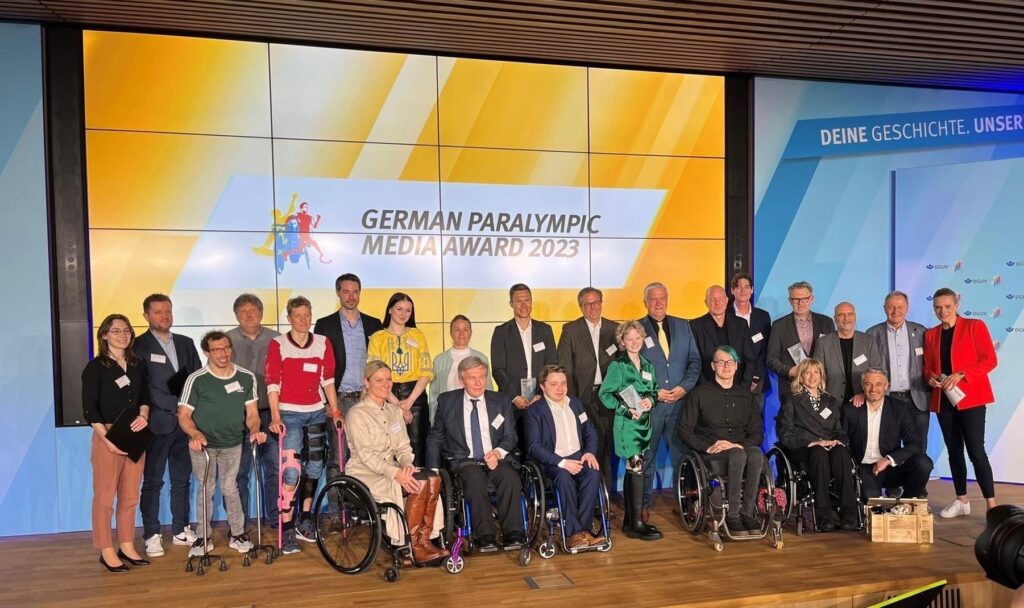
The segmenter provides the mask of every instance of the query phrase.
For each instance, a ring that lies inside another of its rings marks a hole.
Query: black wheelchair
[[[376,560],[382,546],[391,558],[391,565],[385,569],[384,576],[388,582],[398,581],[404,563],[420,568],[426,565],[416,561],[413,555],[407,520],[402,506],[389,502],[377,503],[368,487],[358,479],[344,474],[343,462],[339,462],[340,474],[332,479],[320,490],[314,503],[313,514],[317,545],[324,559],[337,571],[349,575],[359,574],[369,569]],[[402,526],[404,543],[395,545],[386,537],[383,519],[389,510],[397,514]],[[343,433],[339,428],[337,446],[344,446]],[[442,533],[441,544],[445,540]]]
[[[439,471],[442,478],[442,498],[445,516],[444,534],[446,543],[450,550],[450,556],[444,560],[443,565],[448,573],[455,574],[461,572],[465,564],[464,555],[480,552],[474,540],[470,505],[465,496],[461,478],[454,473],[455,466],[450,458],[446,458],[446,466]],[[518,460],[514,458],[509,461],[519,474],[523,491],[521,499],[521,513],[525,542],[517,545],[502,544],[505,551],[519,550],[518,562],[522,566],[528,566],[532,558],[531,549],[539,534],[544,510],[544,495],[535,491],[540,482],[540,470],[532,463],[519,464]],[[489,487],[493,508],[495,499],[493,487]],[[485,463],[477,462],[475,466],[486,467]],[[460,466],[474,466],[473,464],[464,464]],[[489,552],[499,551],[496,547]]]
[[[799,537],[807,530],[807,512],[810,512],[811,529],[820,531],[815,511],[815,501],[814,492],[806,470],[795,458],[790,451],[777,442],[767,453],[766,471],[770,471],[774,476],[775,486],[785,492],[786,496],[785,508],[780,511],[779,516],[780,521],[784,525],[795,515],[795,532]],[[864,511],[861,490],[861,483],[857,464],[851,456],[850,463],[857,505],[858,530],[863,529],[864,523]],[[837,508],[839,500],[838,492],[834,488],[834,482],[829,483],[829,496],[832,502],[830,507]]]
[[[698,453],[689,453],[681,460],[676,469],[676,488],[680,515],[684,528],[696,537],[706,532],[716,551],[724,550],[723,537],[733,540],[760,540],[770,536],[772,547],[779,550],[783,549],[782,522],[776,514],[785,509],[785,497],[777,491],[768,467],[764,467],[759,481],[757,507],[755,514],[760,523],[760,533],[755,535],[735,536],[726,526],[726,517],[730,506],[727,499],[726,485],[729,481],[724,473],[717,470],[717,466],[711,468]]]
[[[538,497],[547,526],[547,534],[544,542],[538,546],[538,553],[542,559],[551,559],[557,552],[556,540],[558,541],[562,551],[573,555],[590,551],[607,552],[612,548],[612,534],[609,511],[610,500],[608,490],[601,476],[599,483],[598,500],[595,509],[594,524],[590,531],[594,535],[599,534],[606,539],[603,543],[586,547],[573,548],[567,546],[567,537],[562,522],[563,503],[561,493],[550,480],[542,476],[539,468],[532,464],[536,472],[536,484],[528,490],[524,484],[524,494],[533,493]]]

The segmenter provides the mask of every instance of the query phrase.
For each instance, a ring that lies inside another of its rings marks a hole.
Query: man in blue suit
[[[487,365],[478,356],[470,355],[459,363],[458,374],[464,388],[445,392],[440,395],[432,429],[427,439],[425,463],[428,468],[438,468],[442,463],[442,456],[450,457],[453,471],[462,481],[465,496],[470,506],[472,528],[480,551],[496,550],[495,528],[488,491],[488,481],[494,485],[502,532],[502,543],[505,548],[520,547],[525,540],[521,509],[522,488],[520,478],[509,454],[518,445],[512,401],[507,394],[485,390],[489,382]]]
[[[676,431],[680,418],[683,398],[696,384],[701,372],[701,358],[687,320],[667,315],[668,291],[663,283],[653,282],[644,288],[644,303],[648,313],[640,322],[647,334],[640,354],[654,365],[656,379],[658,383],[658,402],[651,412],[652,436],[650,449],[652,466],[646,466],[642,519],[648,521],[658,453],[662,436],[667,441],[674,471],[687,450]],[[675,480],[669,479],[666,487],[671,488]]]
[[[539,380],[544,399],[526,411],[525,430],[529,455],[542,469],[544,475],[553,482],[561,497],[561,519],[568,549],[579,549],[606,543],[607,539],[600,535],[593,537],[590,532],[601,486],[601,475],[595,454],[598,444],[596,426],[589,419],[581,402],[577,399],[568,397],[568,381],[565,367],[552,363],[542,369]]]
[[[189,526],[190,477],[192,473],[187,436],[178,425],[177,412],[185,379],[202,366],[193,340],[186,336],[170,333],[173,323],[172,302],[165,294],[151,294],[143,301],[144,317],[149,325],[149,330],[140,335],[135,342],[134,353],[146,363],[151,401],[149,426],[155,436],[147,447],[140,502],[147,556],[156,557],[164,554],[160,532],[159,505],[165,470],[169,469],[170,483],[170,508],[172,516],[172,543],[178,545],[192,545],[197,538]]]

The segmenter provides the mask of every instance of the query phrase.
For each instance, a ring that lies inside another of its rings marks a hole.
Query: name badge
[[[651,373],[647,371],[642,371],[641,374],[642,379],[646,381],[650,381],[653,379]]]
[[[867,357],[862,354],[857,357],[853,359],[853,363],[858,366],[863,364],[867,361]]]
[[[654,349],[654,342],[651,336],[646,336],[644,342],[645,346],[650,349]]]
[[[827,419],[832,415],[832,411],[828,408],[826,407],[820,411],[820,414],[823,419]]]
[[[123,388],[130,385],[130,380],[127,375],[123,375],[115,380],[116,385],[120,388]]]
[[[763,336],[761,332],[757,332],[759,333],[753,335],[751,338],[752,342],[756,344],[757,343],[763,340]]]
[[[318,370],[318,365],[315,363],[307,363],[309,362],[303,364],[303,372],[309,372],[316,373]]]
[[[167,358],[165,355],[153,353],[150,358],[151,362],[158,363],[162,364],[167,362]]]
[[[533,348],[534,352],[539,352],[544,351],[546,347],[544,343],[543,342],[539,342],[534,344],[533,343]]]
[[[401,427],[400,423],[396,423],[391,426],[390,431],[393,434],[397,434],[401,431]]]
[[[492,421],[491,425],[495,430],[499,429],[501,425],[505,420],[502,414],[498,414],[498,416]]]
[[[617,347],[614,345],[610,345],[605,351],[609,356],[614,356],[617,351]]]
[[[409,338],[410,339],[406,339],[406,344],[411,348],[418,348],[418,343],[416,340]]]
[[[234,381],[224,386],[226,393],[241,392],[242,388],[238,381]]]
[[[588,419],[587,413],[583,412],[578,417],[581,424],[586,423]]]
[[[818,337],[821,338],[825,336],[827,334],[821,333],[820,333]]]
[[[924,351],[923,347],[916,347],[915,350],[915,355],[919,356],[923,356],[924,352]]]

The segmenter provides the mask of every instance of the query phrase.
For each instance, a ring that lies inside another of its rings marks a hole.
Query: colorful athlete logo
[[[273,212],[273,224],[262,246],[252,248],[254,253],[262,256],[275,257],[276,266],[279,274],[283,272],[288,262],[297,264],[304,259],[308,270],[310,266],[309,249],[315,250],[321,263],[329,264],[332,260],[325,255],[311,233],[317,228],[322,216],[309,214],[309,203],[304,201],[298,206],[299,210],[295,212],[298,193],[293,193],[287,212],[282,213],[276,208]]]

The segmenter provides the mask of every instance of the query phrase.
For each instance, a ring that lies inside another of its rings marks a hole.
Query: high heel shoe
[[[135,559],[128,556],[120,549],[118,549],[117,556],[124,562],[126,562],[132,566],[143,566],[150,565],[150,561],[143,558]]]
[[[107,563],[101,554],[99,558],[99,562],[110,572],[115,573],[125,572],[129,571],[128,566],[123,563],[118,566],[112,566]]]

